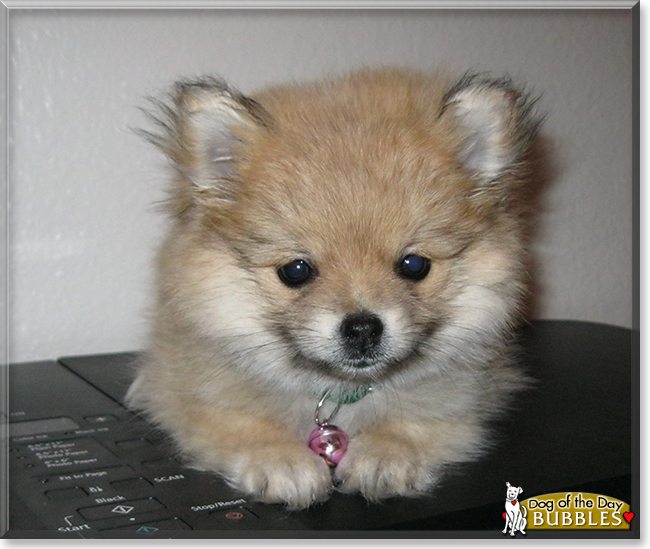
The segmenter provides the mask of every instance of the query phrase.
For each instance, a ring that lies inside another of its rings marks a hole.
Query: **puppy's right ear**
[[[186,191],[197,196],[202,193],[226,201],[233,201],[237,188],[237,166],[242,144],[260,130],[270,125],[270,116],[259,104],[229,87],[223,81],[212,78],[204,78],[194,81],[184,81],[176,83],[169,102],[152,100],[156,113],[144,111],[162,132],[158,133],[142,131],[146,138],[164,152],[180,175]]]
[[[532,99],[506,78],[500,79],[490,79],[480,75],[465,75],[444,95],[441,116],[451,120],[458,133],[459,140],[455,153],[462,166],[475,181],[477,192],[501,188],[504,176],[516,172],[523,158],[530,147],[544,117],[535,114],[534,109],[537,99]]]

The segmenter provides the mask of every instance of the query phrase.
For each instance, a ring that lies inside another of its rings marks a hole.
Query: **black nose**
[[[341,333],[347,346],[351,350],[363,353],[367,353],[375,348],[380,342],[384,327],[380,318],[372,313],[362,312],[347,315],[344,319],[341,325]]]

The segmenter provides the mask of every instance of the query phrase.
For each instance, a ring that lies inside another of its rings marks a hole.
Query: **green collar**
[[[342,391],[338,393],[328,394],[326,399],[337,404],[352,404],[364,398],[368,393],[372,391],[372,387],[369,385],[361,385],[352,390]]]

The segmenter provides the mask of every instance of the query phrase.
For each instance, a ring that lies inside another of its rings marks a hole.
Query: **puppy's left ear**
[[[190,202],[205,193],[222,200],[232,201],[238,190],[237,168],[242,158],[242,146],[258,132],[271,125],[271,117],[262,106],[216,78],[205,77],[197,80],[176,82],[169,101],[152,100],[155,107],[154,112],[144,111],[161,131],[157,133],[140,131],[146,138],[164,152],[180,175],[176,192],[178,196],[186,195]]]
[[[450,119],[457,131],[458,139],[455,152],[458,159],[469,175],[477,182],[478,190],[497,185],[506,175],[516,173],[538,130],[542,118],[533,113],[536,100],[531,100],[528,95],[517,89],[509,79],[490,79],[475,75],[466,75],[444,95],[440,117]]]

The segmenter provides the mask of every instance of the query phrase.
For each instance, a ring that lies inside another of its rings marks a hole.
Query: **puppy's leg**
[[[350,438],[348,452],[335,470],[335,479],[340,483],[339,490],[345,492],[360,492],[369,500],[378,500],[393,496],[414,496],[427,492],[436,484],[443,465],[466,459],[480,439],[480,428],[470,420],[451,420],[432,424],[401,420],[385,422]]]
[[[231,486],[257,501],[279,503],[285,503],[292,509],[304,508],[317,501],[326,500],[332,488],[329,469],[324,460],[309,450],[304,442],[299,440],[288,429],[269,419],[234,411],[194,408],[180,416],[176,416],[174,434],[180,445],[188,454],[198,468],[214,471],[222,475]]]

